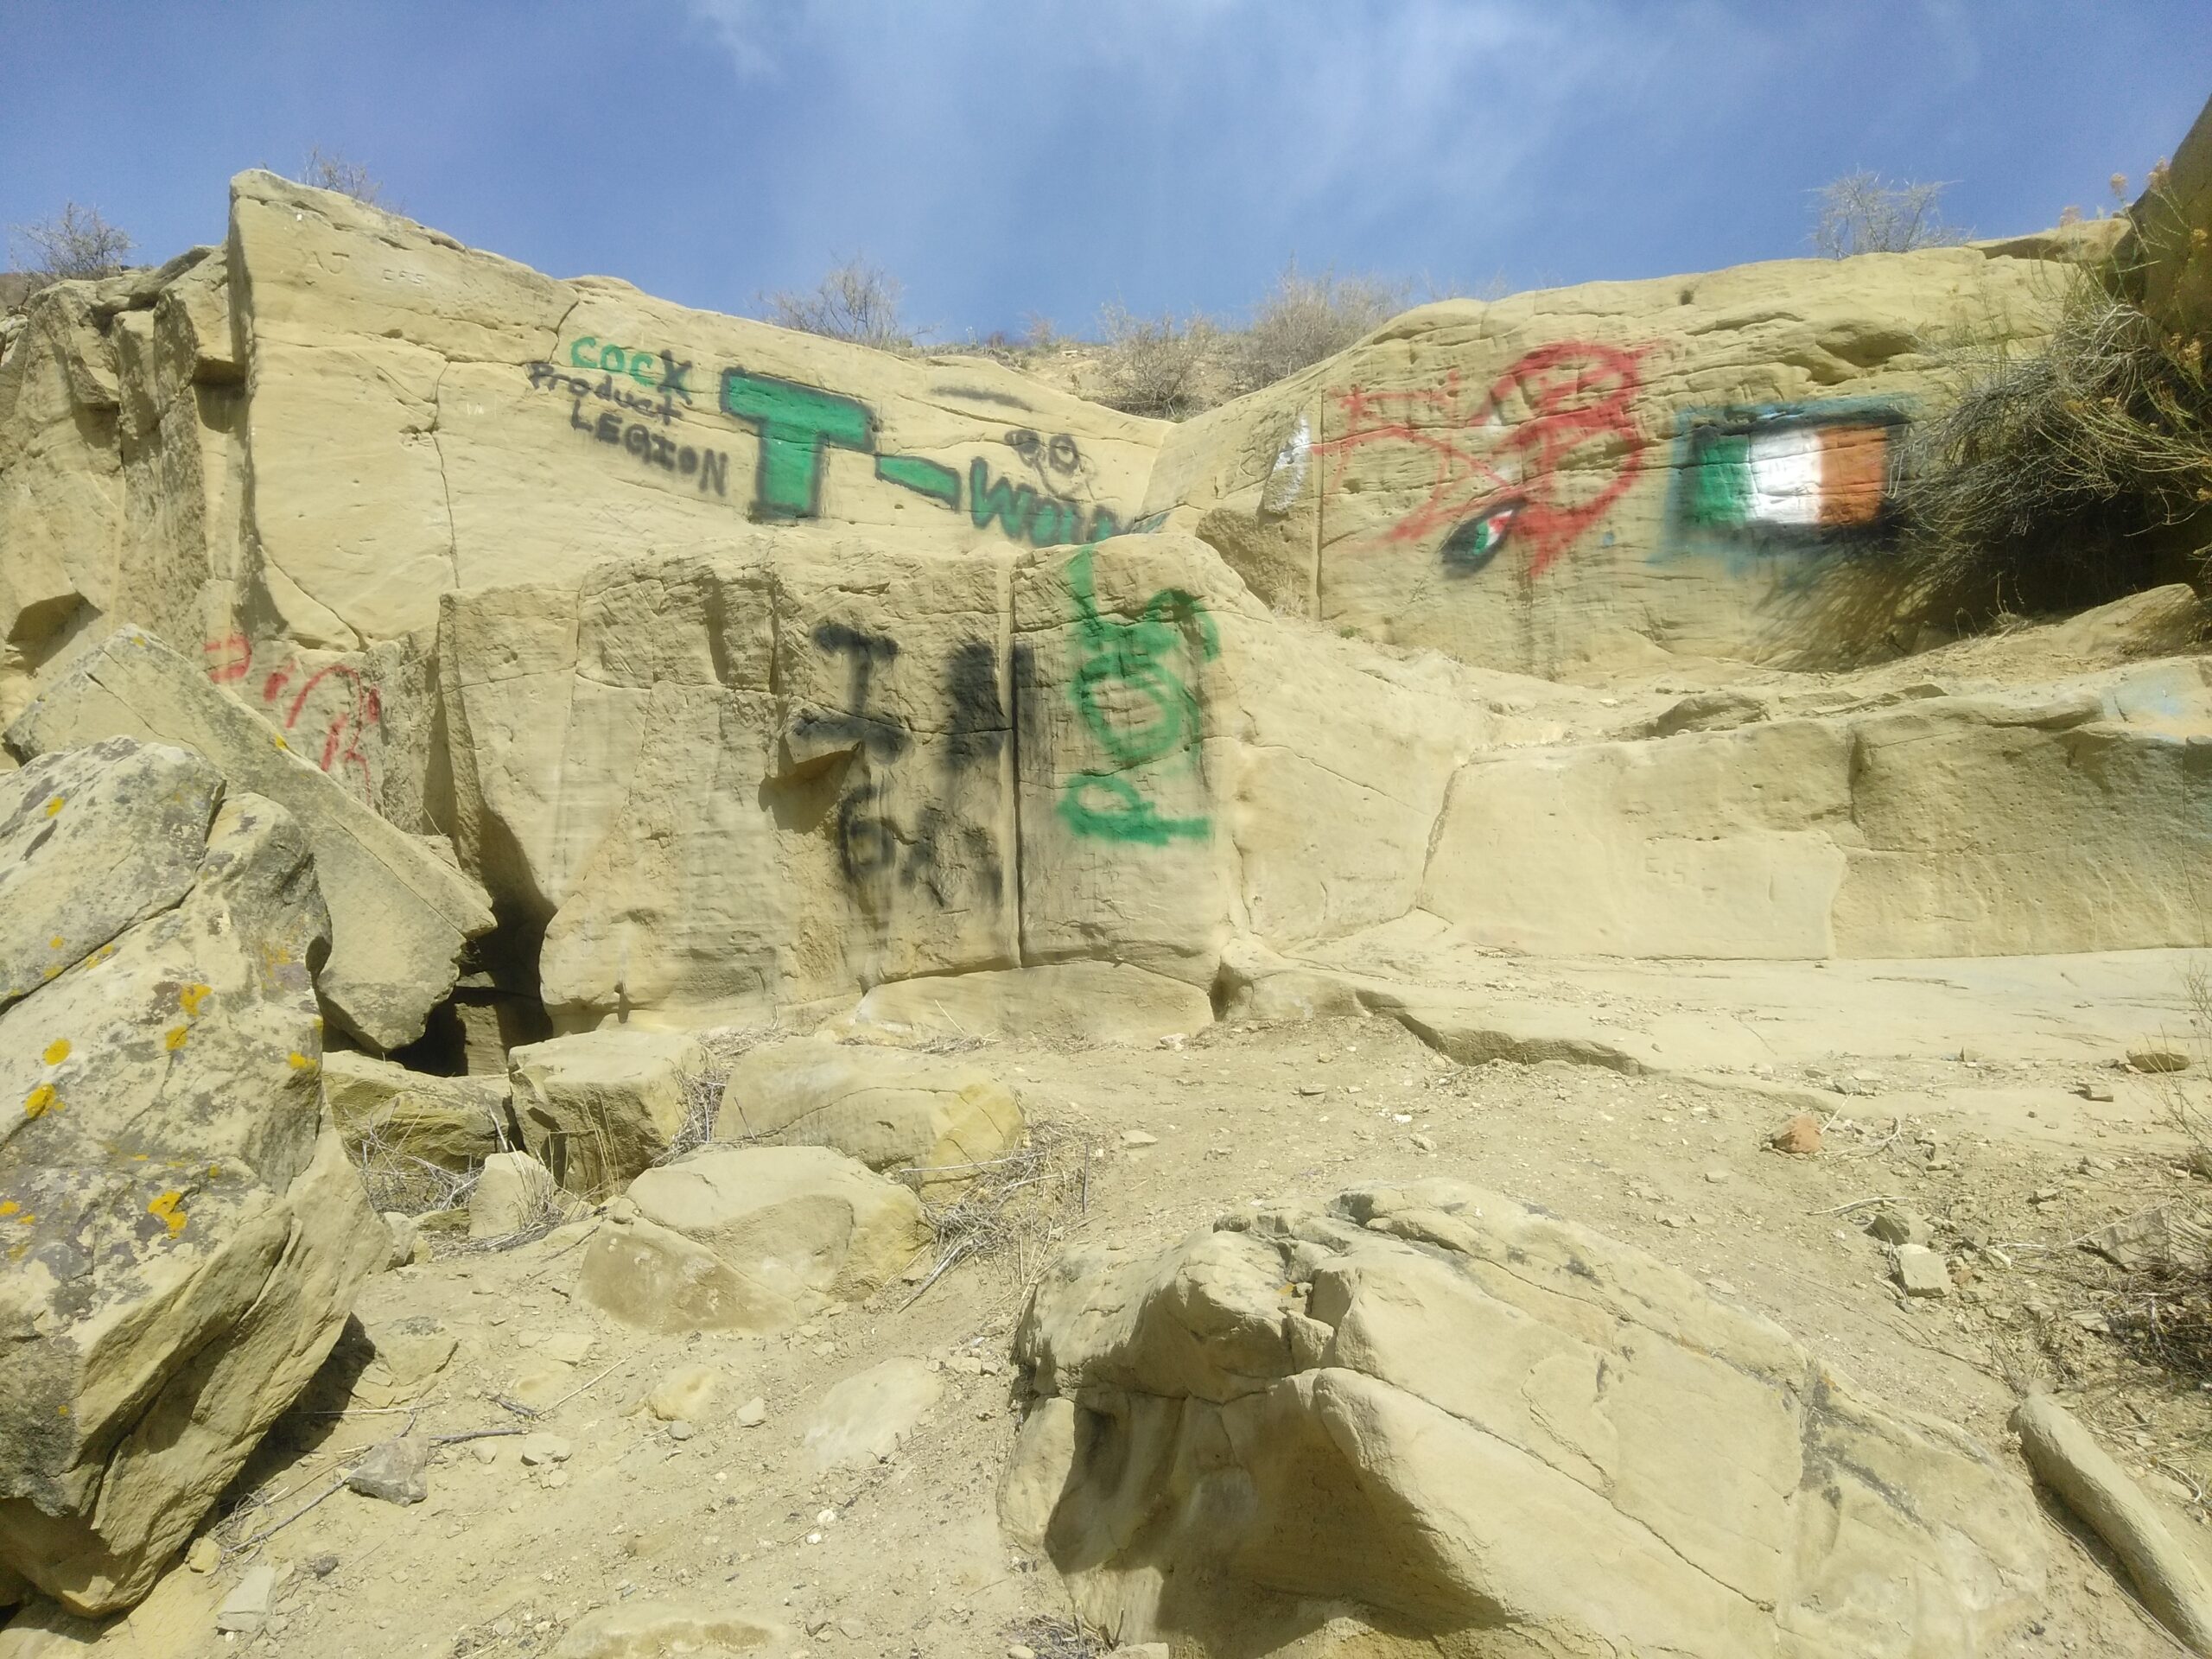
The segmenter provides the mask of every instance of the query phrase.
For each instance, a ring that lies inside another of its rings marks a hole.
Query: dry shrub
[[[2206,553],[2186,527],[2212,507],[2212,396],[2200,343],[2168,339],[2142,310],[2110,292],[2090,272],[2069,275],[2048,346],[2028,355],[1993,348],[1952,354],[1963,386],[1953,408],[1916,429],[1897,487],[1904,558],[1925,584],[1931,616],[1977,627],[2012,613],[2044,614],[2100,604],[2171,579],[2177,555]]]
[[[1220,331],[1210,319],[1196,312],[1182,319],[1166,312],[1155,318],[1138,316],[1115,303],[1100,313],[1103,337],[1102,402],[1125,412],[1173,420],[1182,420],[1210,405],[1209,381],[1223,350]]]
[[[914,348],[912,332],[899,315],[904,285],[893,274],[862,257],[855,257],[830,270],[811,291],[779,291],[761,296],[767,320],[777,326],[890,352],[909,352]]]
[[[477,1167],[457,1171],[414,1154],[391,1131],[388,1116],[346,1124],[344,1133],[373,1208],[379,1213],[396,1211],[415,1217],[460,1209],[467,1205],[480,1172]]]
[[[366,166],[334,151],[327,151],[317,146],[310,146],[299,181],[308,186],[346,195],[365,205],[393,212],[398,211],[398,205],[387,198],[384,183],[372,174]]]
[[[120,273],[136,244],[127,232],[106,221],[98,208],[66,201],[60,212],[49,219],[10,227],[11,251],[35,286],[42,287],[57,281],[101,278]]]
[[[1839,259],[1866,253],[1909,251],[1919,248],[1955,245],[1965,240],[1968,232],[1942,222],[1938,211],[1943,184],[1909,181],[1890,185],[1872,170],[1860,169],[1834,180],[1816,193],[1812,244],[1820,256]]]
[[[1087,1206],[1094,1135],[1074,1121],[1031,1121],[1025,1146],[1004,1156],[963,1168],[975,1177],[944,1203],[924,1202],[935,1246],[931,1268],[909,1301],[918,1300],[936,1281],[964,1261],[997,1260],[1006,1267],[1018,1289],[1025,1294],[1037,1281]],[[905,1170],[902,1175],[942,1177],[950,1172],[940,1167],[928,1172]]]
[[[1348,347],[1405,308],[1410,294],[1409,285],[1370,277],[1339,277],[1326,269],[1319,276],[1302,276],[1294,260],[1279,276],[1273,290],[1255,308],[1250,327],[1230,339],[1229,353],[1239,391],[1267,386]]]

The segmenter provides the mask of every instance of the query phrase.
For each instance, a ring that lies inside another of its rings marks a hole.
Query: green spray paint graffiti
[[[859,400],[802,384],[730,367],[721,377],[721,407],[725,413],[753,429],[760,442],[751,516],[757,519],[784,521],[818,518],[826,454],[832,447],[871,455],[875,477],[957,513],[962,505],[963,479],[952,467],[922,457],[879,452],[879,427],[873,411]],[[1085,505],[994,476],[985,459],[972,460],[965,480],[969,515],[977,530],[996,525],[1007,537],[1039,548],[1094,541],[1125,532],[1118,515],[1107,506]],[[1128,534],[1156,529],[1163,512],[1127,527]]]
[[[1218,632],[1199,600],[1181,589],[1164,589],[1152,595],[1135,620],[1102,616],[1096,607],[1093,571],[1094,547],[1085,546],[1067,569],[1077,611],[1071,699],[1085,728],[1119,770],[1077,772],[1065,783],[1058,808],[1063,820],[1076,836],[1156,846],[1211,835],[1211,817],[1203,815],[1168,817],[1124,771],[1164,760],[1195,769],[1202,735],[1202,708],[1191,683],[1176,669],[1179,651],[1210,662],[1219,655]]]
[[[760,441],[752,516],[757,519],[810,518],[818,516],[823,455],[830,445],[868,454],[875,449],[876,426],[872,413],[861,402],[798,383],[732,370],[724,371],[721,400],[725,412],[755,429]]]

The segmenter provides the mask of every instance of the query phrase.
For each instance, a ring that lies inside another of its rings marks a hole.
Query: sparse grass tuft
[[[480,1173],[479,1168],[455,1170],[411,1154],[391,1135],[389,1118],[381,1117],[345,1125],[345,1135],[372,1206],[378,1212],[396,1211],[416,1217],[461,1209],[467,1205]]]
[[[998,1260],[1007,1266],[1018,1289],[1025,1294],[1059,1249],[1070,1229],[1087,1209],[1094,1135],[1085,1126],[1065,1120],[1030,1122],[1026,1145],[1005,1156],[973,1166],[974,1179],[943,1203],[925,1203],[925,1213],[934,1237],[934,1255],[930,1272],[908,1300],[918,1300],[937,1281],[964,1261]],[[925,1173],[940,1179],[952,1171],[938,1168]],[[912,1176],[925,1173],[908,1169],[899,1173]]]
[[[1138,316],[1116,303],[1102,310],[1101,323],[1104,339],[1101,401],[1128,413],[1179,421],[1205,409],[1211,401],[1209,381],[1223,347],[1219,329],[1201,313],[1179,318],[1168,312],[1155,318]]]

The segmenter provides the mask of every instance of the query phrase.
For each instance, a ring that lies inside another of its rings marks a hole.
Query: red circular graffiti
[[[1338,458],[1331,487],[1340,483],[1354,451],[1380,443],[1400,442],[1427,451],[1435,458],[1427,496],[1382,533],[1390,541],[1415,541],[1482,519],[1496,531],[1482,563],[1507,535],[1530,546],[1529,575],[1541,574],[1611,508],[1640,475],[1644,458],[1631,407],[1641,389],[1640,359],[1649,346],[1624,347],[1584,341],[1561,341],[1527,352],[1492,383],[1480,401],[1464,412],[1456,371],[1437,389],[1389,393],[1351,389],[1338,399],[1345,429],[1313,448]],[[1570,498],[1567,487],[1592,478],[1603,480]],[[1477,440],[1492,431],[1499,435],[1478,454]],[[1516,399],[1527,413],[1514,418]]]

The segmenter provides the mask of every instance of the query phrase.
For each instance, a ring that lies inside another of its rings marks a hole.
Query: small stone
[[[1415,1134],[1411,1138],[1413,1145],[1418,1149],[1425,1153],[1434,1153],[1437,1149],[1437,1144],[1433,1138],[1425,1134]]]
[[[1726,1168],[1708,1168],[1703,1173],[1703,1179],[1708,1183],[1716,1185],[1724,1184],[1730,1179],[1730,1173]]]
[[[2114,1101],[2114,1093],[2109,1084],[2096,1081],[2088,1081],[2075,1085],[2075,1092],[2083,1099],[2094,1103],[2109,1103]]]
[[[1895,1254],[1895,1277],[1908,1297],[1940,1299],[1948,1296],[1952,1286],[1942,1255],[1923,1245],[1907,1244],[1898,1246]]]
[[[1131,1129],[1122,1132],[1119,1141],[1125,1148],[1135,1148],[1152,1147],[1159,1144],[1159,1136],[1141,1129]]]
[[[562,1468],[553,1468],[542,1476],[540,1484],[546,1489],[556,1490],[566,1485],[569,1478],[569,1471]]]
[[[1931,1227],[1924,1217],[1912,1210],[1885,1207],[1877,1211],[1866,1224],[1865,1230],[1882,1242],[1894,1245],[1927,1245],[1932,1236]]]
[[[711,1367],[693,1363],[677,1367],[664,1376],[646,1398],[645,1404],[652,1415],[663,1421],[699,1421],[721,1385],[721,1374]]]
[[[1037,1659],[1035,1650],[1025,1644],[1017,1643],[1009,1645],[1006,1649],[1005,1659]]]
[[[950,1368],[958,1373],[969,1376],[982,1376],[984,1364],[980,1357],[973,1355],[957,1355],[950,1363]]]
[[[666,1431],[670,1439],[677,1442],[687,1441],[693,1438],[696,1431],[692,1424],[682,1419],[675,1419],[667,1421]]]
[[[573,1447],[570,1440],[541,1430],[522,1437],[520,1452],[523,1464],[532,1466],[566,1462],[572,1454]]]
[[[2176,1050],[2159,1048],[2146,1048],[2128,1052],[2127,1064],[2139,1072],[2155,1074],[2177,1073],[2189,1069],[2190,1060],[2187,1055]]]
[[[766,1412],[764,1400],[757,1396],[739,1406],[732,1420],[741,1427],[755,1427],[764,1425],[766,1420]]]
[[[248,1570],[215,1613],[215,1627],[219,1632],[246,1633],[259,1630],[267,1618],[276,1579],[276,1567],[265,1561]]]
[[[496,1462],[499,1453],[497,1444],[489,1439],[473,1443],[470,1449],[472,1457],[480,1465],[489,1465]]]
[[[2030,1195],[2029,1201],[2032,1205],[2044,1205],[2056,1201],[2062,1195],[2059,1189],[2052,1186],[2035,1189]]]
[[[203,1574],[213,1573],[222,1563],[222,1550],[216,1540],[210,1536],[203,1535],[194,1541],[187,1554],[187,1566],[194,1573]]]
[[[582,1363],[589,1355],[594,1344],[594,1338],[588,1334],[573,1332],[559,1332],[543,1337],[538,1344],[539,1350],[545,1357],[558,1363],[573,1366]]]
[[[335,1555],[323,1554],[310,1559],[304,1565],[304,1570],[318,1580],[328,1577],[339,1566],[339,1560]]]
[[[1821,1151],[1822,1139],[1820,1120],[1811,1113],[1802,1113],[1794,1116],[1770,1136],[1769,1144],[1776,1150],[1792,1155],[1812,1155]]]
[[[369,1448],[346,1475],[346,1484],[349,1489],[365,1497],[404,1505],[423,1502],[428,1497],[427,1473],[433,1446],[426,1437],[411,1434],[383,1441]]]
[[[1325,1093],[1325,1086],[1313,1084],[1303,1084],[1296,1086],[1295,1092],[1301,1096],[1309,1097],[1319,1096]]]

